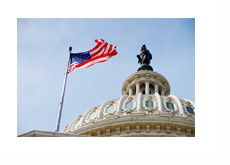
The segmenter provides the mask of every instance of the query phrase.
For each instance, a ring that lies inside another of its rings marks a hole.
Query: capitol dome
[[[164,76],[154,71],[152,67],[149,65],[152,58],[151,54],[144,44],[141,49],[141,54],[137,55],[138,61],[141,64],[137,71],[128,77],[124,82],[121,89],[122,95],[120,98],[107,100],[103,104],[92,107],[85,113],[76,118],[65,128],[64,133],[76,135],[97,136],[117,136],[130,137],[134,136],[141,137],[145,136],[150,137],[166,136],[171,137],[182,136],[195,136],[195,106],[194,102],[186,99],[180,99],[176,96],[170,94],[170,84]]]
[[[105,101],[103,104],[92,107],[85,113],[77,117],[67,126],[63,132],[64,133],[79,135],[111,137],[117,136],[126,137],[164,137],[186,137],[188,136],[195,137],[195,106],[194,102],[186,99],[180,99],[176,96],[170,94],[170,85],[166,78],[152,69],[147,67],[148,68],[141,69],[129,76],[124,82],[121,89],[122,95],[120,98],[112,99]]]

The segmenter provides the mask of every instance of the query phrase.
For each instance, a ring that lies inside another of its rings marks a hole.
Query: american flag
[[[117,55],[116,48],[117,47],[110,44],[109,44],[102,39],[98,39],[100,40],[95,40],[95,41],[97,44],[94,48],[86,52],[76,53],[71,53],[70,56],[70,66],[68,70],[68,73],[72,72],[74,69],[75,68],[86,68],[95,64],[96,63],[104,62],[106,61],[113,56]]]

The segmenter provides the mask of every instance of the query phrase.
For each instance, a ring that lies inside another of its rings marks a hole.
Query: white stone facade
[[[174,95],[170,95],[170,86],[166,78],[165,78],[160,74],[156,72],[147,70],[139,71],[129,76],[124,82],[122,86],[122,97],[105,101],[102,105],[94,106],[84,114],[77,117],[71,124],[67,126],[63,132],[64,133],[79,135],[98,136],[167,136],[171,137],[178,136],[188,136],[195,137],[195,105],[193,101],[180,99]]]

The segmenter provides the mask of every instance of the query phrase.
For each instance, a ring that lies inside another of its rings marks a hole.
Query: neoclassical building
[[[122,95],[120,98],[112,99],[105,101],[103,104],[95,106],[91,108],[83,114],[78,116],[68,125],[67,125],[62,133],[38,131],[35,130],[20,136],[47,136],[51,137],[64,136],[86,136],[109,137],[195,137],[195,105],[193,101],[185,99],[181,99],[174,95],[170,94],[170,85],[166,78],[159,73],[155,72],[149,64],[152,57],[146,62],[144,56],[140,55],[138,58],[141,64],[137,72],[134,73],[127,77],[123,84],[121,89]]]
[[[152,70],[152,67],[142,63],[138,71],[130,75],[124,82],[121,89],[122,95],[120,98],[107,100],[102,104],[93,107],[83,114],[78,116],[64,129],[63,133],[77,135],[111,137],[189,137],[195,137],[195,105],[193,101],[179,98],[176,96],[170,94],[170,84],[164,76]]]

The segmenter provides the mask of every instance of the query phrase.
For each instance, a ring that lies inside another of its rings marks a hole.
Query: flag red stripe
[[[89,52],[93,52],[94,51],[104,43],[104,39],[103,42],[100,42],[97,40],[94,41],[98,43],[97,44],[93,49],[89,50]]]
[[[97,56],[99,54],[103,54],[103,53],[105,50],[108,44],[106,41],[103,46],[98,50],[95,52],[94,53],[90,52],[91,57]],[[102,53],[102,51],[103,51],[103,52]]]

